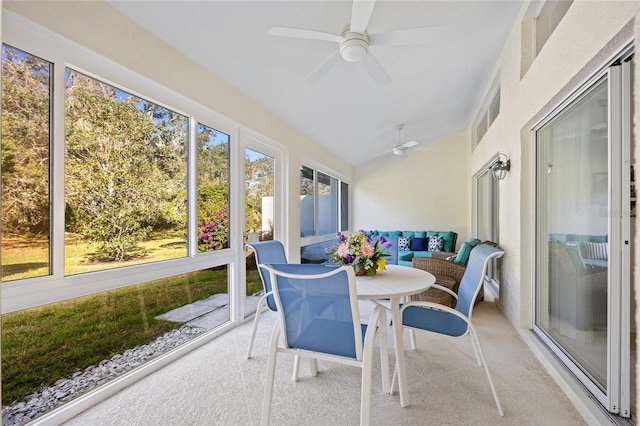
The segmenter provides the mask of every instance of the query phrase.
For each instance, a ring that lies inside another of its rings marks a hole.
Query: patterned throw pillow
[[[591,242],[586,242],[586,258],[592,259],[607,260],[608,258],[608,243],[606,242],[599,243]]]
[[[431,236],[433,237],[429,237],[428,247],[428,251],[433,252],[435,252],[442,251],[444,244],[444,237],[442,236]]]
[[[410,237],[398,237],[398,250],[401,251],[410,251]]]

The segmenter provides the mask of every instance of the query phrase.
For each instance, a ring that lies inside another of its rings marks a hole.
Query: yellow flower
[[[385,270],[387,262],[386,258],[383,257],[378,260],[378,270],[381,271]]]

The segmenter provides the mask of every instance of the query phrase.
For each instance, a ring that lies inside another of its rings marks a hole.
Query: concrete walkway
[[[189,326],[207,329],[211,329],[229,321],[229,312],[228,303],[229,297],[227,293],[219,293],[195,302],[175,309],[156,317],[158,319],[163,319],[174,322],[182,322]],[[246,310],[247,316],[255,312],[260,296],[247,296],[246,301]]]

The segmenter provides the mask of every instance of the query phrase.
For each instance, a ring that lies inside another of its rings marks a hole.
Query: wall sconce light
[[[506,154],[499,153],[495,163],[491,167],[493,177],[497,180],[501,180],[506,177],[507,173],[510,169],[510,159],[507,158]]]

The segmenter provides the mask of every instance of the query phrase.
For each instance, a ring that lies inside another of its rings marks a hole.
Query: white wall
[[[288,181],[284,183],[288,204],[285,210],[287,233],[283,236],[288,242],[290,261],[299,259],[300,218],[299,207],[299,174],[295,172],[300,166],[302,156],[314,159],[317,163],[329,165],[336,171],[350,179],[353,174],[353,168],[343,160],[337,157],[218,77],[211,73],[132,21],[106,2],[98,0],[80,2],[70,1],[4,1],[4,7],[89,49],[129,69],[189,98],[253,131],[286,147],[287,151],[284,160],[287,173]],[[236,238],[242,238],[240,229]]]
[[[511,160],[511,170],[506,179],[500,182],[500,243],[506,252],[503,262],[499,305],[505,314],[516,327],[527,329],[532,326],[532,267],[533,217],[533,169],[534,161],[531,136],[531,127],[560,100],[606,63],[609,57],[624,46],[633,34],[631,25],[620,36],[616,37],[636,14],[638,3],[630,1],[595,1],[575,0],[525,75],[521,79],[521,45],[523,38],[520,23],[528,4],[524,5],[519,17],[506,42],[496,69],[501,79],[501,107],[499,115],[479,145],[471,154],[468,175],[472,174],[484,164],[498,151],[504,152]]]
[[[392,155],[386,156],[369,163],[356,167],[353,191],[353,229],[406,230],[450,230],[458,233],[458,247],[469,235],[468,217],[470,194],[470,177],[468,171],[468,148],[466,134],[464,131],[425,145],[433,151],[409,151],[407,159]]]

